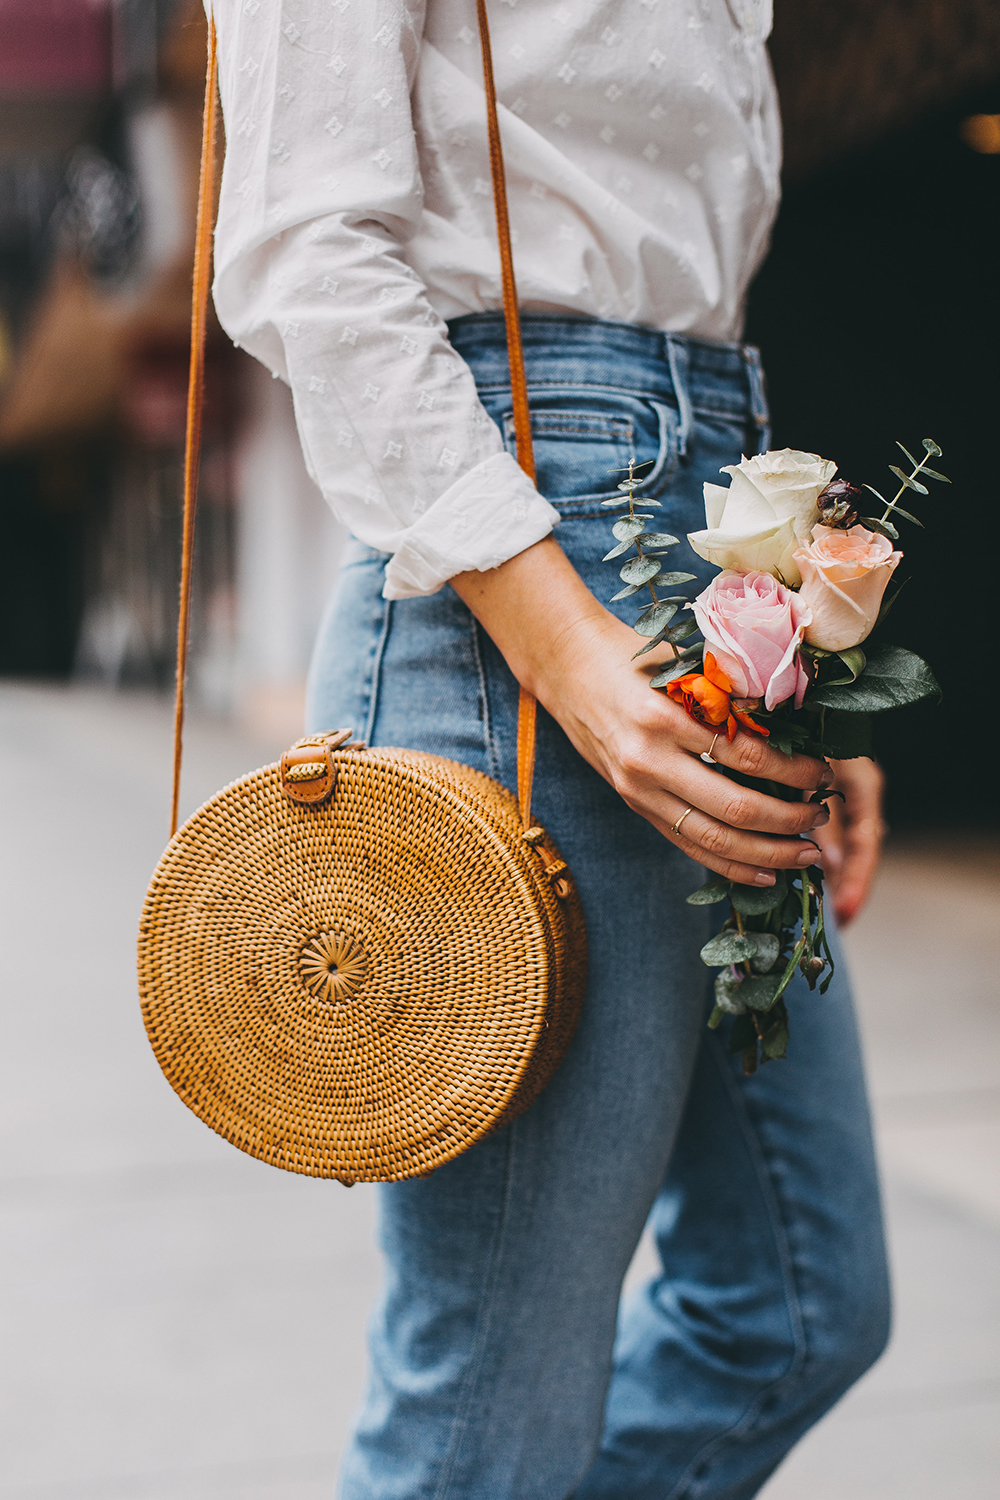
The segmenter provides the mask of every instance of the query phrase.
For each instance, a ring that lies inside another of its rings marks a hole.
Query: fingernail
[[[823,826],[829,822],[830,818],[830,813],[828,808],[821,806],[815,814],[811,825],[813,829]]]
[[[819,856],[817,851],[814,846],[811,846],[801,851],[796,858],[796,865],[803,868],[819,862]]]
[[[775,884],[775,875],[773,871],[759,870],[755,873],[754,880],[755,885],[760,886],[771,886]]]
[[[827,789],[833,786],[835,776],[831,768],[827,767],[820,775],[818,789]]]

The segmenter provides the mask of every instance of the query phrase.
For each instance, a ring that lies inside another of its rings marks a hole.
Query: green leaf
[[[904,578],[900,581],[898,586],[891,595],[885,593],[875,624],[872,629],[872,634],[880,626],[889,613],[899,595],[909,580]]]
[[[612,533],[618,540],[623,541],[629,540],[641,534],[645,528],[645,518],[636,517],[627,517],[619,520],[612,526]]]
[[[921,443],[928,454],[933,457],[938,457],[942,456],[942,450],[932,439],[924,438]]]
[[[891,523],[872,517],[859,517],[859,523],[871,531],[885,536],[892,540],[898,540],[898,533]]]
[[[757,950],[757,945],[753,938],[731,931],[726,931],[719,934],[703,946],[700,953],[703,962],[709,966],[718,966],[745,961],[753,957]]]
[[[888,501],[875,487],[865,482],[862,487],[868,490],[884,505],[889,505],[893,502]]]
[[[609,561],[623,554],[631,549],[633,545],[633,541],[630,537],[619,543],[608,552],[601,561]]]
[[[680,605],[688,603],[687,596],[664,596],[644,606],[639,612],[637,619],[641,619],[645,614],[658,607],[662,604],[675,604]],[[662,585],[662,574],[657,579],[657,587]]]
[[[617,593],[611,598],[610,602],[616,602],[632,595],[642,590],[646,585],[641,584],[633,584],[629,585]]]
[[[716,904],[728,898],[730,887],[730,882],[722,876],[714,875],[703,885],[690,894],[686,899],[687,904],[696,905],[707,905]]]
[[[840,652],[832,653],[844,663],[848,670],[848,674],[825,679],[822,683],[823,687],[830,686],[849,684],[855,681],[863,670],[866,664],[866,656],[859,646]]]
[[[920,471],[923,476],[929,477],[938,481],[950,484],[952,481],[946,476],[935,470],[930,468],[925,465]]]
[[[738,978],[728,971],[722,971],[716,976],[714,985],[715,1008],[725,1014],[738,1015],[745,1014],[747,1008],[740,997],[740,989],[745,980]]]
[[[759,916],[779,906],[785,897],[787,888],[785,875],[780,871],[776,871],[775,885],[768,887],[754,887],[733,883],[730,899],[736,910],[746,916]]]
[[[653,559],[638,557],[629,561],[620,571],[619,575],[623,582],[640,586],[647,583],[661,571],[661,564]]]
[[[785,1057],[789,1040],[788,1024],[780,1023],[766,1031],[761,1040],[761,1050],[764,1057],[771,1060],[778,1060]]]
[[[666,668],[651,679],[650,686],[654,688],[661,688],[667,686],[670,682],[691,672],[694,668],[694,663],[687,661],[671,662]]]
[[[602,508],[615,508],[620,507],[628,503],[627,497],[623,496],[619,498],[613,497],[600,503]],[[653,502],[645,501],[642,503],[657,503]]]
[[[760,1012],[769,1010],[776,999],[782,976],[777,974],[748,975],[740,984],[740,998],[747,1009]]]
[[[665,587],[674,586],[691,580],[697,576],[684,572],[663,572],[658,579],[658,587]]]
[[[822,744],[824,754],[834,759],[843,760],[862,757],[873,759],[872,734],[872,723],[870,714],[826,709],[823,721]]]
[[[666,629],[661,631],[636,652],[632,656],[631,660],[635,660],[645,654],[654,649],[662,643],[666,637],[667,633]]]
[[[869,655],[865,669],[855,682],[848,685],[834,685],[815,687],[808,695],[807,703],[852,713],[873,713],[921,701],[926,698],[941,695],[941,690],[927,664],[917,655],[900,647],[882,644],[873,648]]]
[[[670,534],[658,532],[651,532],[643,536],[643,546],[648,547],[667,548],[678,544],[678,539]]]
[[[788,756],[792,755],[798,747],[806,743],[810,738],[810,731],[793,720],[758,710],[751,716],[769,730],[768,744]]]
[[[658,635],[669,623],[678,610],[679,604],[661,601],[644,612],[634,627],[635,632],[644,637]]]
[[[757,944],[757,954],[750,962],[753,973],[759,975],[767,974],[772,969],[778,960],[780,949],[780,939],[776,934],[755,932],[753,936]]]
[[[671,628],[667,634],[667,639],[673,644],[683,640],[697,632],[698,628],[697,622],[693,617]]]
[[[889,465],[890,470],[894,473],[904,486],[924,495],[929,493],[926,487],[920,483],[914,478],[906,475],[900,468],[894,465]]]

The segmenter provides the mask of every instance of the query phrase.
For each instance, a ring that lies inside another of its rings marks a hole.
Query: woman
[[[639,493],[662,504],[656,522],[681,537],[702,524],[701,485],[742,454],[767,448],[767,416],[757,352],[738,343],[745,291],[762,255],[777,201],[778,121],[766,51],[768,0],[505,0],[490,7],[538,467],[537,489],[515,464],[474,0],[216,0],[227,149],[216,249],[216,304],[226,329],[292,387],[304,452],[315,480],[356,539],[316,646],[308,705],[311,728],[350,724],[371,743],[405,745],[461,759],[512,785],[518,681],[542,703],[534,808],[572,868],[587,914],[591,973],[583,1021],[559,1074],[524,1117],[429,1178],[380,1188],[386,1286],[372,1321],[370,1386],[343,1469],[343,1500],[639,1500],[753,1496],[792,1444],[879,1354],[887,1334],[887,1282],[866,1098],[843,968],[826,998],[795,996],[792,1059],[745,1080],[706,1023],[709,977],[698,957],[712,911],[684,904],[701,865],[752,885],[816,857],[802,842],[827,816],[813,805],[742,791],[699,760],[712,735],[647,686],[610,567],[607,499],[629,459],[653,463]],[[850,812],[838,911],[852,916],[870,876],[878,811],[877,772],[863,761],[840,768]],[[740,734],[718,759],[804,790],[830,783],[829,768]],[[617,1321],[621,1281],[650,1214],[664,1266]],[[685,547],[681,566],[705,582],[710,570]]]

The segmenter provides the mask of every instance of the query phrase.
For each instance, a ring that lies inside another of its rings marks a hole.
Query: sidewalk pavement
[[[336,1461],[363,1378],[363,1322],[379,1274],[372,1244],[372,1189],[306,1181],[262,1166],[215,1137],[181,1106],[161,1077],[144,1038],[135,994],[134,935],[145,885],[166,838],[170,710],[162,702],[79,689],[0,684],[0,780],[4,853],[0,875],[4,1033],[0,1070],[0,1348],[0,1500],[332,1500]],[[896,1333],[888,1355],[793,1454],[762,1493],[777,1500],[995,1500],[1000,1457],[1000,1009],[995,962],[1000,853],[985,840],[894,847],[869,910],[849,938],[867,1038],[886,1186],[897,1295]],[[187,810],[282,747],[253,744],[227,725],[201,721],[190,726],[184,799]],[[631,1279],[650,1264],[643,1243]]]

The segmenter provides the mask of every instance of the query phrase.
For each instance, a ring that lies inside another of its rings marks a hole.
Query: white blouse
[[[306,465],[340,520],[362,541],[391,554],[384,591],[389,598],[431,593],[458,571],[494,567],[549,533],[558,516],[517,466],[479,400],[469,368],[448,342],[445,318],[502,307],[475,0],[210,0],[219,32],[221,90],[227,141],[215,246],[215,303],[227,333],[291,386]],[[717,340],[739,338],[747,285],[761,260],[778,199],[779,122],[765,43],[771,20],[770,0],[489,0],[519,297],[524,309],[589,315]]]

